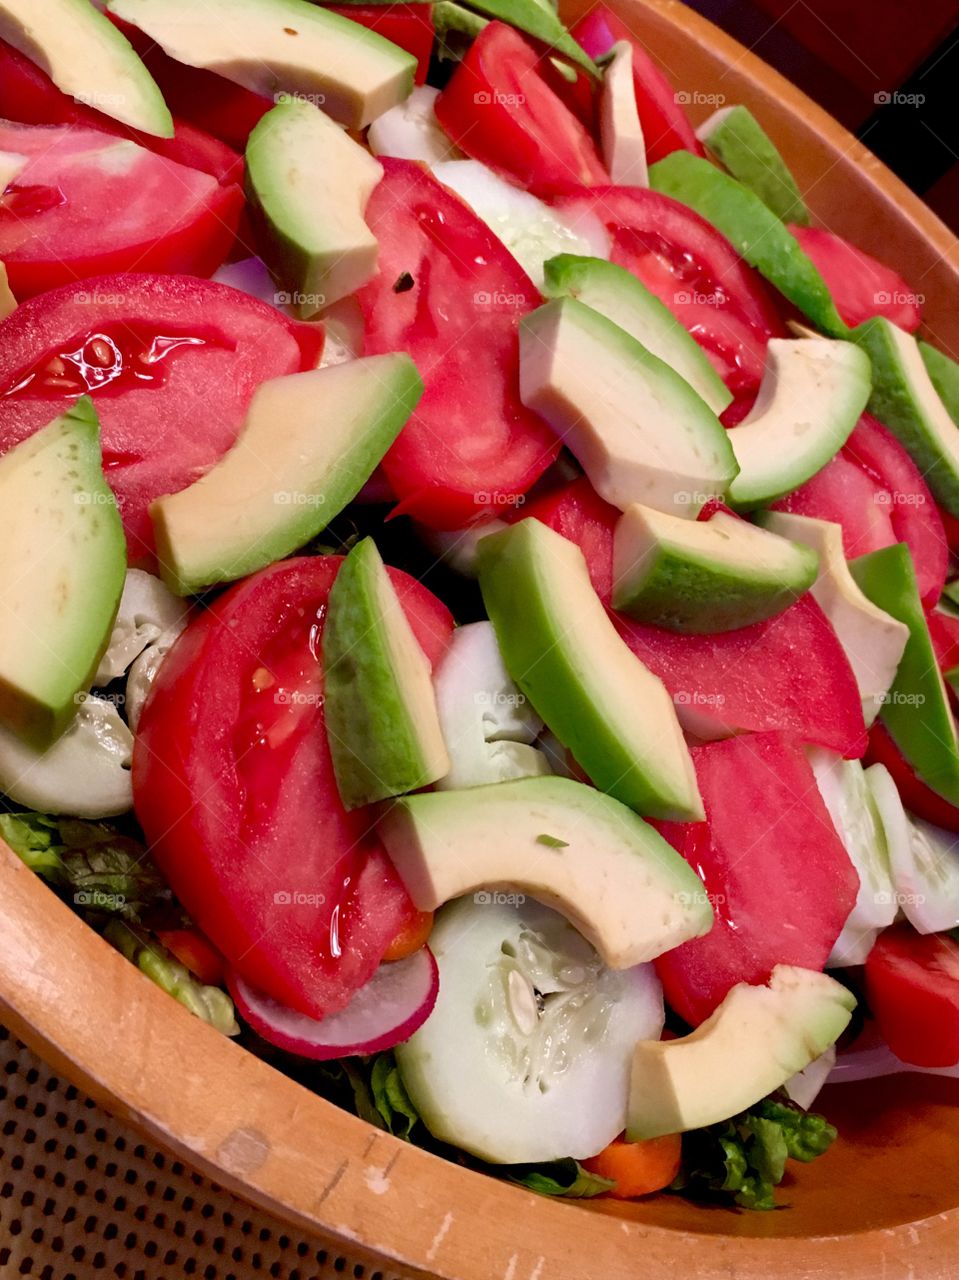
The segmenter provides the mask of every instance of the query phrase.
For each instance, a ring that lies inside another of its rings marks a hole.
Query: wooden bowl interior
[[[854,1280],[911,1275],[912,1249],[921,1240],[924,1278],[954,1276],[952,1257],[959,1245],[959,1083],[918,1076],[830,1090],[820,1105],[840,1128],[842,1139],[819,1164],[798,1168],[782,1190],[789,1212],[753,1213],[695,1207],[669,1196],[638,1204],[551,1202],[449,1164],[385,1135],[317,1098],[189,1016],[93,934],[5,849],[0,847],[0,894],[5,918],[0,937],[0,1016],[67,1077],[221,1183],[294,1225],[338,1238],[359,1255],[383,1254],[409,1274],[434,1274],[459,1280],[563,1280],[644,1276],[649,1280],[693,1274],[760,1280],[828,1274]],[[793,87],[691,11],[669,0],[610,0],[666,68],[678,90],[750,104],[780,145],[821,223],[850,237],[896,266],[927,298],[928,332],[945,348],[959,351],[959,251],[954,237],[856,142]],[[567,18],[588,10],[590,0],[569,0]],[[694,117],[712,109],[693,102]]]

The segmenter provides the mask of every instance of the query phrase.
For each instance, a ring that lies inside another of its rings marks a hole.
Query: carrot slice
[[[616,1139],[594,1157],[581,1161],[583,1167],[594,1174],[612,1181],[616,1184],[608,1193],[612,1198],[630,1199],[651,1194],[671,1185],[679,1171],[681,1156],[681,1134],[673,1134],[637,1142],[627,1142],[621,1137]]]

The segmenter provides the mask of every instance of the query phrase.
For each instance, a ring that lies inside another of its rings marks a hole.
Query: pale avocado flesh
[[[451,766],[442,735],[428,660],[415,637],[373,541],[367,537],[353,548],[338,572],[331,591],[322,642],[325,683],[325,715],[327,734],[340,796],[349,810],[426,786],[447,774]]]
[[[243,431],[233,447],[212,470],[184,491],[158,499],[151,507],[162,577],[171,590],[182,596],[196,594],[213,585],[243,577],[293,552],[314,537],[355,497],[410,416],[424,389],[415,365],[407,355],[400,353],[366,358],[270,380],[255,391]]]
[[[405,797],[388,808],[377,829],[417,908],[432,911],[445,902],[479,890],[520,890],[563,913],[587,936],[611,968],[624,969],[649,960],[688,939],[705,934],[712,926],[713,912],[699,877],[656,831],[620,802],[582,783],[559,777],[538,777],[499,783],[457,792],[435,792]]]
[[[759,529],[721,511],[705,522],[690,522],[636,506],[627,509],[617,526],[614,545],[614,608],[646,622],[679,632],[710,633],[734,630],[779,614],[797,599],[814,583],[818,568],[817,552]]]
[[[742,982],[733,988],[712,1015],[691,1035],[668,1041],[640,1041],[634,1053],[626,1133],[627,1141],[638,1141],[703,1127],[737,1115],[780,1087],[836,1041],[849,1023],[856,1001],[849,989],[823,973],[780,964],[774,968],[767,986],[751,986]]]
[[[704,815],[691,759],[671,699],[661,681],[649,672],[622,641],[596,595],[580,549],[538,521],[529,518],[500,533],[484,538],[480,545],[480,586],[508,671],[539,714],[598,787],[646,816],[696,821]]]
[[[0,457],[0,544],[5,549],[0,564],[0,599],[4,601],[5,624],[0,637],[0,721],[36,746],[50,743],[67,725],[77,710],[77,696],[88,689],[109,640],[125,579],[126,547],[121,520],[102,470],[98,422],[90,400],[83,397],[71,409]]]
[[[289,301],[304,320],[356,291],[376,274],[377,242],[362,217],[369,197],[382,176],[382,166],[359,144],[317,108],[307,102],[293,100],[278,104],[262,118],[251,134],[246,149],[246,185],[265,260],[274,277],[288,291]]]
[[[809,257],[786,227],[755,193],[705,159],[683,151],[676,151],[650,167],[650,186],[682,202],[713,224],[731,242],[738,252],[809,319],[816,328],[832,337],[841,338],[848,336],[848,329],[838,312],[825,281]]]
[[[546,297],[570,296],[596,311],[627,332],[655,356],[668,365],[692,387],[714,413],[719,414],[732,402],[733,396],[714,369],[700,346],[663,303],[631,272],[603,259],[564,254],[547,261],[544,267]]]
[[[865,595],[878,607],[907,625],[910,634],[894,681],[880,709],[880,717],[902,754],[924,783],[953,804],[959,806],[959,741],[947,694],[939,669],[918,591],[911,553],[903,542],[851,560],[850,571]]]

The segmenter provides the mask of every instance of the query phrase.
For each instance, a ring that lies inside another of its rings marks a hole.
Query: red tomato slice
[[[857,897],[859,879],[824,805],[802,747],[783,734],[749,734],[695,748],[691,751],[706,812],[706,824],[654,824],[702,878],[716,917],[711,931],[660,956],[655,962],[669,1005],[694,1026],[707,1018],[736,983],[764,983],[777,963],[822,970]]]
[[[37,126],[0,122],[0,150],[31,157],[0,199],[0,259],[5,263],[13,293],[20,299],[91,276],[133,270],[210,275],[223,262],[234,241],[244,203],[239,186],[221,186],[213,177],[154,154],[121,137],[73,126]]]
[[[151,151],[214,176],[222,183],[241,182],[243,175],[243,159],[238,153],[214,137],[184,120],[176,119],[174,138],[164,139],[134,130],[62,93],[48,76],[13,47],[0,39],[0,118],[31,124],[73,124],[132,139]]]
[[[663,682],[679,708],[685,723],[700,737],[721,737],[732,733],[780,730],[856,759],[863,754],[867,741],[858,688],[844,651],[819,606],[807,595],[777,617],[734,631],[709,635],[681,635],[613,614],[617,627],[629,647]],[[620,513],[597,497],[585,477],[533,504],[518,514],[536,517],[582,548],[596,591],[608,606],[612,588],[613,529]]]
[[[653,292],[699,342],[730,389],[738,393],[754,390],[762,380],[767,339],[785,332],[765,283],[738,255],[726,239],[698,215],[670,197],[647,189],[606,187],[558,197],[550,203],[575,221],[601,219],[612,239],[612,261],[630,270]]]
[[[904,806],[914,814],[945,829],[959,832],[959,810],[931,789],[925,782],[921,780],[907,761],[881,721],[877,720],[870,728],[868,749],[865,760],[867,764],[880,763],[887,768],[898,789]]]
[[[251,131],[266,112],[275,105],[272,98],[263,97],[212,72],[180,63],[169,57],[146,33],[111,14],[107,15],[134,47],[160,88],[171,111],[239,151],[244,150]]]
[[[959,666],[959,616],[945,613],[935,609],[926,610],[926,619],[938,666],[943,674]],[[949,689],[954,702],[956,698],[955,691]]]
[[[824,278],[842,319],[852,328],[873,316],[884,316],[905,330],[913,332],[920,326],[922,297],[914,292],[897,272],[832,232],[823,229],[790,224],[789,229]]]
[[[891,522],[892,502],[890,493],[859,465],[841,452],[807,482],[790,494],[772,504],[774,510],[788,512],[837,523],[842,527],[844,552],[848,560],[893,544],[897,541]]]
[[[540,302],[535,286],[493,233],[463,203],[414,162],[383,159],[384,175],[367,208],[366,219],[379,242],[379,276],[358,294],[366,325],[366,354],[409,351],[425,381],[426,393],[382,465],[404,512],[434,528],[460,529],[482,512],[500,515],[528,490],[558,454],[558,440],[541,419],[523,406],[519,393],[518,320]]]
[[[292,323],[271,307],[227,286],[183,276],[120,275],[101,278],[66,287],[27,301],[0,326],[0,454],[57,416],[77,394],[91,393],[100,417],[105,470],[123,515],[131,563],[151,565],[154,545],[148,507],[156,497],[182,489],[208,470],[235,441],[254,390],[262,381],[315,366],[322,346],[322,330]]]
[[[417,58],[416,83],[421,85],[425,82],[431,59],[435,32],[432,17],[432,5],[424,3],[397,3],[385,5],[324,5],[333,11],[371,30],[405,50]]]
[[[904,1062],[923,1067],[946,1067],[959,1063],[959,943],[947,934],[920,935],[903,922],[883,931],[870,953],[865,966],[866,994],[884,1039],[895,1054]]]
[[[905,449],[887,428],[869,414],[864,414],[844,447],[844,453],[874,475],[888,492],[891,500],[890,520],[896,540],[909,544],[916,571],[921,598],[927,607],[939,600],[948,573],[949,549],[941,515],[923,476]]]
[[[136,812],[159,868],[190,915],[241,976],[283,1004],[316,1018],[338,1011],[372,975],[391,942],[416,919],[414,908],[373,832],[369,812],[344,810],[338,795],[325,731],[320,645],[328,593],[342,561],[338,556],[286,560],[233,587],[187,629],[164,663],[139,724],[132,769]],[[434,664],[441,656],[454,628],[451,615],[429,591],[407,575],[389,571],[417,637]]]
[[[637,36],[626,23],[603,6],[598,6],[573,27],[572,34],[589,55],[595,59],[609,52],[618,41],[625,41],[632,46],[635,93],[649,164],[656,162],[675,150],[686,149],[698,155],[706,154],[681,106],[683,96],[676,93],[664,73],[653,60]]]
[[[191,971],[203,984],[216,986],[224,984],[226,975],[223,957],[200,931],[194,928],[181,928],[157,931],[157,936],[162,945],[166,947],[178,961]]]
[[[581,186],[607,185],[610,179],[584,126],[538,73],[539,56],[517,31],[501,22],[492,22],[480,33],[436,102],[436,116],[446,133],[469,157],[483,162],[503,176],[539,196],[547,196]]]

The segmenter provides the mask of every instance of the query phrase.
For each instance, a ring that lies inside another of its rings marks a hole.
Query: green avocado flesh
[[[649,174],[651,187],[684,203],[711,223],[731,242],[741,256],[754,267],[818,329],[831,337],[846,338],[849,331],[838,312],[825,281],[809,257],[778,217],[755,193],[707,160],[684,151],[677,151],[651,166]]]
[[[781,613],[812,585],[818,573],[817,552],[719,511],[709,521],[689,521],[636,505],[627,509],[617,525],[614,543],[614,608],[640,620],[678,632],[705,633],[733,630]]]
[[[581,550],[537,520],[528,519],[481,540],[479,553],[481,591],[509,673],[546,723],[597,786],[645,816],[700,821],[704,814],[691,759],[670,697],[661,681],[636,658],[619,636],[593,588]]]
[[[772,140],[749,109],[742,105],[721,108],[697,131],[700,139],[734,178],[752,191],[782,222],[808,225],[810,217],[795,180]]]
[[[65,729],[77,710],[77,697],[88,689],[109,640],[125,580],[126,544],[120,516],[102,471],[98,421],[90,400],[83,397],[66,413],[0,457],[0,590],[5,622],[0,639],[0,722],[37,746],[47,745]]]
[[[451,770],[439,720],[429,663],[414,634],[374,542],[368,537],[354,547],[340,568],[331,591],[322,642],[325,683],[325,723],[339,791],[345,807],[351,809],[423,787],[446,775]]]
[[[946,688],[938,666],[917,587],[914,566],[907,545],[899,543],[850,561],[850,571],[864,594],[883,611],[907,625],[910,634],[895,679],[881,706],[880,717],[905,758],[927,785],[954,805],[959,805],[959,742]]]

